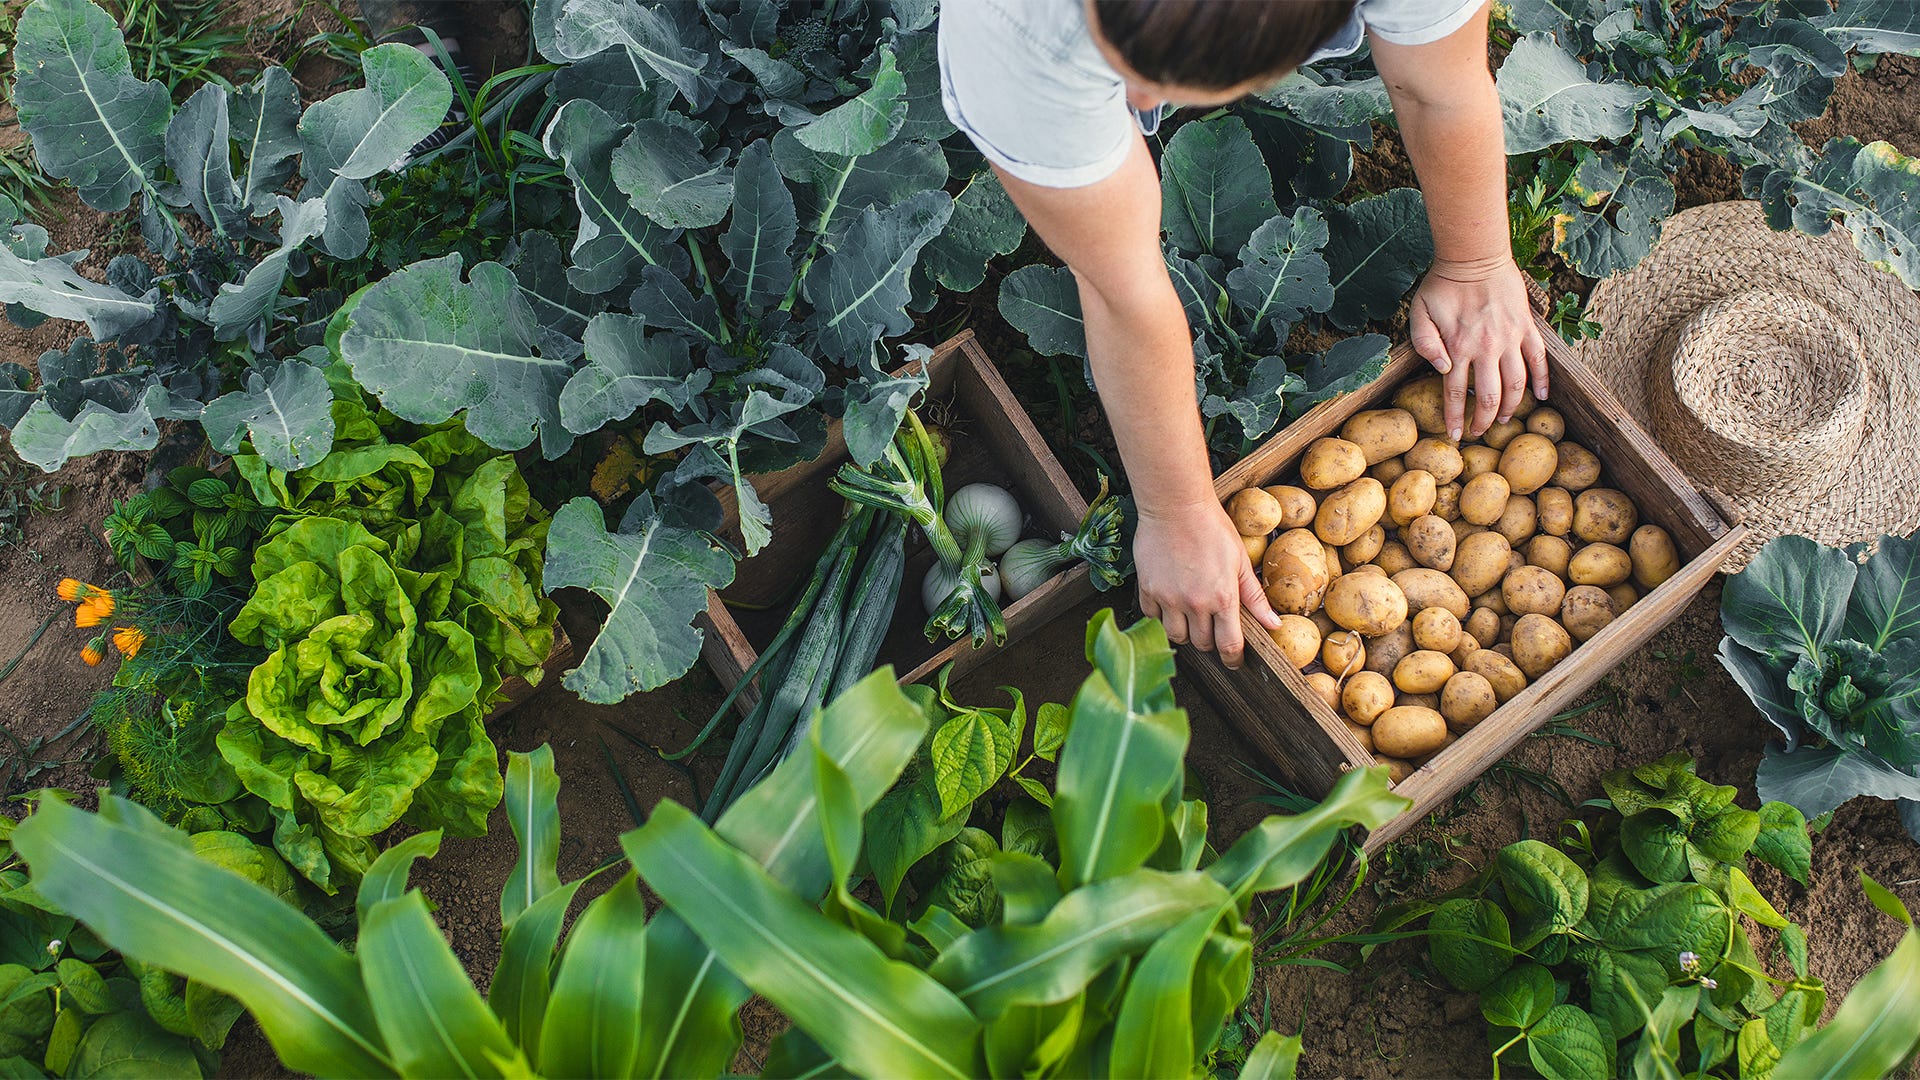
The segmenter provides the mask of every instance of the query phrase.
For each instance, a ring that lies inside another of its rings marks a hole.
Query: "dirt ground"
[[[1713,659],[1719,632],[1716,584],[1638,656],[1614,671],[1587,699],[1604,703],[1570,722],[1583,737],[1532,737],[1452,812],[1411,832],[1325,932],[1362,930],[1387,900],[1458,885],[1501,846],[1523,836],[1550,837],[1572,810],[1532,783],[1550,777],[1575,804],[1597,795],[1602,773],[1678,750],[1693,754],[1707,779],[1738,786],[1751,807],[1753,771],[1769,729]],[[51,479],[70,488],[64,510],[31,519],[24,543],[0,548],[0,668],[19,657],[0,681],[0,729],[6,733],[8,796],[42,784],[87,790],[88,741],[81,731],[48,746],[112,672],[79,662],[80,635],[53,589],[63,575],[99,580],[111,563],[93,531],[110,502],[137,489],[145,463],[123,454],[75,463]],[[1454,993],[1426,974],[1417,948],[1386,948],[1352,976],[1302,966],[1260,970],[1251,1006],[1268,1009],[1275,1027],[1307,1032],[1303,1075],[1365,1077],[1479,1076],[1489,1071],[1484,1031],[1472,995]],[[661,799],[693,800],[690,776],[615,732],[616,725],[668,750],[683,745],[720,700],[718,682],[698,669],[669,687],[610,707],[591,706],[550,685],[499,723],[494,733],[502,752],[551,744],[562,780],[562,876],[579,877],[618,852],[617,836],[632,826],[615,769],[644,811]],[[1774,904],[1808,926],[1813,966],[1838,998],[1897,940],[1896,927],[1860,899],[1854,871],[1862,867],[1913,904],[1920,904],[1920,849],[1904,837],[1888,803],[1862,799],[1841,809],[1815,841],[1814,885],[1805,888],[1760,867],[1755,878]],[[487,838],[450,841],[415,873],[462,961],[484,988],[499,952],[498,894],[513,860],[513,838],[498,812]],[[980,332],[1075,480],[1090,490],[1095,460],[1075,444],[1109,452],[1111,439],[1081,401],[1069,427],[1053,393],[1048,365],[1002,324],[984,290],[939,317],[962,316]],[[1068,700],[1086,672],[1081,636],[1088,617],[1103,605],[1131,606],[1128,594],[1090,601],[989,662],[955,687],[963,700],[995,701],[999,685],[1019,685],[1031,703]],[[1193,781],[1210,799],[1212,840],[1222,848],[1269,812],[1246,768],[1268,769],[1183,677],[1175,689],[1191,716]],[[1889,56],[1869,72],[1844,76],[1826,115],[1801,127],[1816,146],[1835,133],[1891,141],[1905,153],[1920,153],[1919,61]],[[93,245],[83,269],[97,271],[122,245],[101,243],[102,221],[67,197],[49,222],[56,250]],[[497,21],[475,34],[475,59],[483,69],[511,67],[520,57],[497,43],[512,39],[515,4],[474,3],[467,10]],[[1691,162],[1679,178],[1682,206],[1738,196],[1738,173],[1715,161]],[[237,1077],[286,1076],[258,1032],[243,1023],[228,1046],[222,1073]],[[292,41],[325,27],[323,8],[290,0],[236,0],[234,21],[275,21],[300,11]],[[1376,190],[1413,181],[1398,144],[1386,140],[1356,164],[1356,182]],[[73,333],[52,324],[30,332],[0,323],[0,358],[26,364]],[[785,1023],[758,1002],[744,1016],[749,1041],[735,1067],[756,1071],[767,1041]],[[597,620],[589,601],[563,594],[563,617],[576,641],[589,640]],[[322,95],[336,75],[317,57],[295,68],[306,97]],[[717,754],[689,762],[703,785],[717,772]],[[1320,955],[1351,964],[1353,952],[1336,948]],[[1077,367],[1062,374],[1077,395],[1081,388]]]

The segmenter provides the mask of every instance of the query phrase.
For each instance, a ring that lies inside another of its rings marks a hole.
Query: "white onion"
[[[960,578],[958,572],[951,572],[936,560],[923,580],[922,593],[923,604],[928,614],[932,616],[959,586]],[[981,577],[982,585],[990,597],[997,603],[1002,596],[1002,584],[1000,576],[993,563],[984,561],[981,565]]]
[[[1000,561],[1000,577],[1007,597],[1011,600],[1019,600],[1052,576],[1063,566],[1072,561],[1072,556],[1062,556],[1060,549],[1062,545],[1039,539],[1020,540],[1005,552]]]
[[[961,549],[966,551],[976,534],[984,540],[984,554],[998,557],[1019,539],[1023,513],[1013,495],[1004,489],[991,484],[977,483],[968,485],[952,493],[947,500],[944,516],[947,525]]]

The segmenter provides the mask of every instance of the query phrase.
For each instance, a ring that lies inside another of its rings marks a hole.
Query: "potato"
[[[1332,584],[1325,597],[1325,608],[1336,623],[1345,629],[1357,631],[1368,637],[1377,637],[1394,630],[1406,621],[1408,610],[1408,599],[1397,582],[1372,574],[1346,575]]]
[[[1494,711],[1500,703],[1492,685],[1485,676],[1472,671],[1460,671],[1451,677],[1440,692],[1440,711],[1448,726],[1453,732],[1462,733],[1470,730]]]
[[[1505,477],[1495,471],[1479,475],[1467,482],[1460,497],[1460,512],[1462,519],[1472,524],[1492,526],[1503,516],[1511,492],[1509,484]]]
[[[1308,616],[1315,624],[1323,639],[1330,634],[1344,631],[1327,616],[1323,609],[1317,609]]]
[[[1487,608],[1475,608],[1471,612],[1463,627],[1472,638],[1483,648],[1488,648],[1497,643],[1499,630],[1499,613]]]
[[[1330,581],[1321,541],[1308,529],[1294,529],[1283,533],[1270,543],[1262,558],[1261,576],[1269,602],[1278,613],[1309,614],[1319,608]]]
[[[1635,586],[1630,583],[1621,583],[1606,590],[1613,602],[1616,615],[1623,613],[1636,603],[1641,597]]]
[[[1472,524],[1460,518],[1449,522],[1456,539],[1456,545],[1464,542],[1467,537],[1477,534],[1491,531],[1487,526]]]
[[[1524,421],[1538,408],[1543,405],[1529,393],[1522,395],[1512,414],[1514,418]]]
[[[1440,375],[1434,375],[1408,381],[1393,396],[1393,405],[1408,412],[1414,419],[1419,431],[1429,435],[1442,435],[1446,433],[1444,381]]]
[[[1363,671],[1346,679],[1341,692],[1341,706],[1349,720],[1362,725],[1372,725],[1378,716],[1393,706],[1394,690],[1386,676],[1372,671]]]
[[[1415,650],[1416,646],[1412,636],[1410,623],[1405,623],[1387,634],[1368,641],[1365,665],[1367,670],[1385,676],[1389,676],[1402,657]]]
[[[1529,432],[1516,435],[1502,450],[1498,471],[1507,479],[1513,494],[1530,494],[1545,486],[1552,477],[1558,465],[1558,454],[1553,441],[1541,435]]]
[[[1319,659],[1327,671],[1337,678],[1343,678],[1364,670],[1366,653],[1362,636],[1357,632],[1345,630],[1336,630],[1322,640]]]
[[[1424,470],[1408,469],[1394,482],[1388,493],[1388,518],[1397,526],[1404,526],[1430,512],[1436,499],[1437,485],[1433,476]]]
[[[1520,616],[1514,627],[1511,640],[1515,663],[1530,680],[1537,680],[1571,652],[1572,640],[1566,629],[1551,617],[1540,614],[1525,614]]]
[[[1341,428],[1341,438],[1359,446],[1365,455],[1366,463],[1370,466],[1405,453],[1418,441],[1420,434],[1415,418],[1408,410],[1396,408],[1356,412]]]
[[[1495,646],[1482,649],[1468,657],[1466,669],[1485,678],[1493,688],[1498,702],[1503,704],[1525,689],[1528,681],[1521,669],[1510,659],[1497,650],[1505,646]]]
[[[1459,740],[1459,736],[1449,730],[1448,735],[1435,750],[1411,760],[1417,768],[1422,768]],[[1424,695],[1435,699],[1432,708],[1439,709],[1439,695]]]
[[[1573,496],[1566,489],[1550,486],[1542,488],[1534,497],[1537,515],[1537,524],[1540,531],[1555,536],[1566,536],[1571,530],[1573,515]]]
[[[1434,506],[1431,513],[1449,522],[1457,520],[1459,516],[1459,498],[1463,489],[1461,483],[1451,482],[1437,486]]]
[[[1651,591],[1680,570],[1680,560],[1671,536],[1663,529],[1654,524],[1640,525],[1631,536],[1628,549],[1633,565],[1632,578],[1637,585]]]
[[[1270,545],[1269,537],[1265,535],[1251,536],[1240,536],[1250,561],[1257,571],[1261,564],[1266,548]]]
[[[1394,575],[1392,581],[1400,588],[1407,600],[1409,613],[1416,613],[1429,607],[1438,607],[1448,611],[1457,618],[1465,618],[1470,610],[1467,596],[1452,578],[1437,570],[1417,566]]]
[[[1560,611],[1560,621],[1575,641],[1584,642],[1593,637],[1616,617],[1612,599],[1607,592],[1595,586],[1578,584],[1566,592]]]
[[[1270,637],[1282,654],[1297,669],[1303,669],[1318,658],[1321,645],[1321,633],[1310,618],[1296,614],[1281,614],[1278,626],[1269,631]]]
[[[1467,659],[1481,648],[1479,641],[1471,634],[1462,630],[1457,647],[1449,653],[1449,657],[1454,663],[1456,668],[1464,670]]]
[[[1326,563],[1329,583],[1341,576],[1344,570],[1341,558],[1340,549],[1332,545],[1323,543],[1323,552]]]
[[[1575,497],[1572,532],[1578,539],[1591,543],[1603,542],[1614,546],[1628,543],[1637,523],[1637,512],[1631,500],[1623,493],[1613,489],[1595,488],[1581,492]]]
[[[1515,438],[1525,432],[1524,422],[1518,419],[1510,419],[1503,422],[1497,422],[1489,426],[1480,438],[1484,444],[1497,450],[1503,450]]]
[[[1399,541],[1387,541],[1370,564],[1389,575],[1420,565],[1410,551],[1407,545]],[[1452,537],[1449,530],[1449,542]]]
[[[1511,612],[1517,615],[1535,614],[1553,616],[1559,613],[1566,589],[1560,578],[1544,568],[1533,566],[1522,566],[1509,572],[1502,581],[1501,589],[1503,598]]]
[[[1363,476],[1368,464],[1361,447],[1351,442],[1339,438],[1325,437],[1311,443],[1302,456],[1300,463],[1301,478],[1306,487],[1324,491],[1341,487]]]
[[[1398,689],[1410,694],[1436,693],[1456,671],[1450,659],[1444,652],[1424,649],[1420,649],[1408,654],[1396,665],[1393,675],[1393,681]]]
[[[1438,711],[1440,700],[1438,693],[1430,693],[1414,694],[1401,692],[1396,695],[1395,707],[1418,707]]]
[[[1449,654],[1458,647],[1463,632],[1459,618],[1443,607],[1428,607],[1420,610],[1413,618],[1413,631],[1415,643],[1420,649]]]
[[[1280,526],[1283,515],[1280,503],[1269,493],[1257,487],[1244,489],[1236,493],[1228,500],[1227,509],[1237,531],[1243,536],[1267,536]]]
[[[1626,582],[1632,573],[1632,562],[1628,553],[1610,543],[1593,543],[1576,550],[1569,563],[1568,580],[1577,585],[1593,585],[1604,589]]]
[[[1377,479],[1363,476],[1324,498],[1315,517],[1314,531],[1324,542],[1340,546],[1351,543],[1380,521],[1387,508],[1386,489]]]
[[[1372,754],[1374,750],[1372,735],[1369,727],[1355,723],[1349,720],[1346,724],[1347,729],[1361,744],[1368,754]]]
[[[1354,567],[1370,562],[1378,556],[1386,541],[1386,532],[1383,526],[1376,524],[1357,539],[1340,549],[1340,556],[1347,566]]]
[[[1385,571],[1375,562],[1358,564],[1348,571],[1347,575],[1363,575],[1370,574],[1380,576],[1387,576]]]
[[[1484,608],[1490,610],[1498,617],[1505,617],[1509,615],[1510,611],[1505,602],[1503,594],[1499,588],[1494,587],[1471,601],[1474,609]]]
[[[1462,472],[1456,479],[1464,485],[1481,475],[1498,471],[1500,452],[1491,447],[1482,445],[1462,446],[1463,467]]]
[[[1447,733],[1445,720],[1437,710],[1418,706],[1397,706],[1387,710],[1376,719],[1371,728],[1376,749],[1392,757],[1412,757],[1432,752],[1444,744]]]
[[[1550,407],[1542,406],[1531,412],[1525,419],[1526,430],[1531,433],[1540,435],[1556,443],[1561,441],[1565,434],[1565,423],[1563,415],[1557,410]]]
[[[1434,437],[1421,438],[1402,458],[1408,468],[1424,471],[1430,474],[1438,485],[1444,485],[1456,479],[1464,468],[1464,464],[1459,447],[1451,440]]]
[[[1555,486],[1574,492],[1583,491],[1599,482],[1602,470],[1601,463],[1585,446],[1563,439],[1557,444],[1558,466],[1550,482]]]
[[[1389,776],[1390,784],[1396,785],[1403,782],[1413,775],[1417,768],[1412,762],[1407,760],[1375,753],[1373,759],[1376,765],[1383,766],[1389,770]]]
[[[1311,493],[1303,488],[1290,485],[1276,485],[1262,489],[1278,501],[1282,509],[1282,518],[1278,527],[1284,529],[1304,528],[1310,526],[1317,509],[1317,501]]]
[[[1379,480],[1385,485],[1391,486],[1397,479],[1407,471],[1407,467],[1401,457],[1392,457],[1369,467],[1367,474]]]
[[[1518,547],[1535,534],[1537,526],[1537,513],[1534,500],[1527,496],[1517,494],[1509,497],[1506,507],[1500,518],[1491,526],[1491,530],[1500,534],[1508,540],[1511,546]]]
[[[1309,690],[1326,703],[1330,710],[1338,714],[1340,707],[1340,688],[1336,679],[1326,672],[1313,672],[1304,677]]]
[[[1529,564],[1546,570],[1558,577],[1565,579],[1573,547],[1562,537],[1542,534],[1531,537],[1523,547],[1523,554]]]
[[[1441,572],[1450,570],[1455,559],[1457,542],[1453,531],[1447,522],[1436,516],[1430,514],[1417,519],[1401,530],[1410,558],[1419,565]]]
[[[1508,571],[1511,548],[1505,537],[1496,532],[1482,532],[1467,537],[1458,544],[1454,562],[1450,575],[1467,597],[1476,597],[1494,588]]]

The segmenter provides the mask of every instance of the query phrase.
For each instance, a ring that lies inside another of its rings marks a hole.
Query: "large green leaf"
[[[829,110],[811,122],[794,129],[800,144],[818,152],[845,157],[855,157],[873,152],[893,138],[906,120],[908,107],[905,97],[906,81],[898,71],[893,51],[883,44],[877,51],[877,66],[868,89]]]
[[[1019,269],[1003,278],[997,300],[998,311],[1006,321],[1025,334],[1031,347],[1042,355],[1069,355],[1086,358],[1085,331],[1076,281],[1071,271],[1064,267],[1035,265]]]
[[[502,926],[510,927],[522,913],[548,894],[560,888],[557,867],[560,833],[558,806],[559,779],[555,771],[551,746],[544,744],[529,753],[509,752],[504,799],[509,825],[518,843],[518,856],[502,891],[500,905]]]
[[[546,456],[556,456],[571,445],[573,435],[561,423],[558,402],[572,365],[540,355],[540,326],[510,270],[496,262],[481,262],[461,281],[462,256],[456,253],[415,263],[369,286],[352,310],[338,349],[357,380],[397,416],[418,423],[441,423],[464,409],[466,428],[493,448],[517,450],[538,439]]]
[[[541,353],[548,358],[572,361],[579,359],[584,349],[581,339],[591,319],[605,309],[607,297],[584,293],[569,282],[566,260],[552,234],[541,230],[521,233],[504,260],[513,270],[521,290],[541,325]]]
[[[1909,928],[1890,955],[1853,986],[1828,1025],[1786,1051],[1774,1072],[1774,1076],[1831,1079],[1891,1075],[1920,1047],[1920,999],[1912,991],[1920,982],[1920,934]]]
[[[1531,949],[1549,934],[1563,932],[1576,926],[1587,913],[1591,891],[1586,873],[1565,854],[1541,841],[1525,840],[1509,845],[1496,854],[1495,867],[1515,916],[1513,941],[1521,950]]]
[[[1787,683],[1787,673],[1783,666],[1770,661],[1767,656],[1741,645],[1729,636],[1722,639],[1719,650],[1719,661],[1763,715],[1778,728],[1787,739],[1787,750],[1797,749],[1806,729],[1800,710],[1798,697]]]
[[[1809,20],[1825,32],[1835,44],[1851,52],[1866,54],[1899,53],[1920,56],[1920,7],[1903,0],[1839,0],[1837,11]]]
[[[1321,130],[1335,130],[1367,124],[1390,115],[1393,110],[1383,80],[1376,75],[1348,82],[1338,80],[1312,67],[1305,67],[1296,70],[1278,83],[1259,93],[1259,97],[1284,109],[1300,122]]]
[[[1017,751],[1024,723],[1016,724],[988,709],[967,709],[950,718],[935,731],[930,748],[936,787],[939,793],[943,817],[952,817],[990,790],[1006,773]]]
[[[631,199],[634,207],[660,225],[670,228],[702,228],[720,223],[732,202],[733,170],[723,162],[710,161],[703,155],[700,138],[687,128],[661,120],[642,119],[634,123],[630,133],[613,152],[609,164],[615,185]]]
[[[1790,803],[1809,818],[1821,816],[1858,795],[1885,799],[1920,800],[1920,778],[1896,769],[1868,754],[1837,748],[1803,748],[1788,754],[1769,744],[1754,777],[1756,790],[1762,800]]]
[[[1204,874],[1141,869],[1069,891],[1041,922],[1018,925],[995,925],[967,934],[941,952],[930,971],[982,1017],[993,1017],[1013,1005],[1058,1003],[1082,991],[1094,977],[1118,958],[1138,955],[1197,911],[1219,911],[1232,902],[1225,889]]]
[[[1231,114],[1208,120],[1193,121],[1181,126],[1166,146],[1162,159],[1162,225],[1173,245],[1189,253],[1210,253],[1225,258],[1246,244],[1257,228],[1277,214],[1270,173],[1245,123]]]
[[[1568,140],[1585,143],[1622,138],[1633,129],[1637,108],[1651,97],[1651,90],[1627,81],[1598,83],[1589,78],[1583,65],[1548,33],[1535,32],[1519,39],[1499,68],[1496,81],[1504,116],[1507,154],[1532,153]]]
[[[1014,252],[1026,235],[1026,221],[991,169],[983,169],[973,175],[954,200],[952,217],[939,235],[921,253],[922,266],[938,285],[955,292],[970,292],[984,282],[987,264],[993,257]]]
[[[242,438],[250,439],[255,451],[274,468],[291,471],[311,465],[326,457],[332,447],[335,428],[331,410],[334,398],[325,377],[318,368],[299,360],[289,359],[264,378],[258,371],[248,371],[245,389],[233,390],[208,403],[200,418],[211,446],[225,454],[237,452]]]
[[[1612,1075],[1613,1050],[1592,1016],[1574,1005],[1562,1004],[1553,1007],[1528,1033],[1526,1044],[1529,1058],[1534,1068],[1548,1080],[1588,1080],[1593,1077]]]
[[[222,283],[208,310],[217,340],[234,340],[245,336],[257,321],[274,315],[287,278],[293,254],[310,240],[324,235],[327,227],[327,203],[320,198],[297,202],[278,195],[276,201],[281,214],[280,245],[249,269],[240,283]]]
[[[1845,621],[1845,634],[1875,650],[1882,650],[1893,641],[1909,638],[1920,638],[1920,535],[1904,538],[1889,535],[1881,537],[1876,551],[1858,571]]]
[[[356,964],[315,925],[268,891],[175,845],[155,842],[152,830],[166,828],[138,805],[113,800],[121,820],[87,814],[50,798],[13,833],[14,848],[33,865],[35,886],[42,895],[84,920],[107,944],[132,957],[186,975],[244,1001],[288,1068],[325,1075],[392,1075],[396,1067],[380,1034]]]
[[[692,927],[736,975],[777,1007],[851,1070],[876,1075],[978,1075],[980,1024],[957,998],[917,969],[889,959],[864,937],[827,919],[769,877],[755,862],[708,831],[689,810],[661,802],[646,826],[622,837],[623,846],[652,889]]]
[[[399,898],[379,902],[365,915],[357,950],[374,1014],[402,1076],[486,1077],[525,1073],[525,1063],[493,1012],[489,1010],[430,915],[423,894],[413,890]]]
[[[1329,235],[1325,219],[1312,207],[1300,207],[1291,218],[1278,214],[1255,229],[1239,255],[1240,265],[1227,274],[1226,290],[1247,316],[1247,335],[1257,334],[1263,326],[1271,326],[1278,335],[1308,311],[1325,312],[1335,301],[1327,264],[1321,254]]]
[[[629,871],[607,892],[590,903],[569,935],[567,948],[553,982],[548,1008],[540,1029],[540,1071],[547,1076],[618,1077],[630,1075],[642,1037],[643,973],[647,959],[646,905],[638,889],[634,873]]]
[[[229,102],[229,127],[240,147],[241,170],[235,178],[245,205],[258,211],[269,204],[293,171],[293,160],[302,149],[297,127],[301,112],[297,90],[287,69],[277,65],[266,68],[254,81],[236,89]]]
[[[365,86],[329,96],[306,108],[297,128],[304,144],[303,167],[308,177],[317,180],[332,176],[362,181],[392,168],[415,144],[438,128],[452,100],[452,87],[442,70],[424,53],[405,44],[391,43],[368,49],[359,56]]]
[[[1357,330],[1367,321],[1391,316],[1418,275],[1431,263],[1433,248],[1424,202],[1418,188],[1400,188],[1328,210],[1329,239],[1324,251],[1335,296],[1327,318],[1342,330]]]
[[[578,890],[589,879],[580,879],[547,893],[524,910],[503,931],[500,957],[488,989],[488,1004],[500,1018],[510,1039],[531,1061],[540,1059],[540,1038],[551,993],[552,966],[567,910]]]
[[[159,432],[157,417],[169,415],[170,396],[161,384],[150,385],[141,398],[122,412],[92,400],[85,401],[71,419],[61,417],[43,400],[34,401],[10,433],[9,442],[20,458],[50,472],[69,460],[104,450],[150,450],[157,444]]]
[[[106,341],[152,322],[157,313],[158,290],[149,290],[145,296],[133,296],[109,284],[100,284],[82,276],[73,268],[71,255],[29,259],[18,256],[6,245],[0,243],[0,303],[17,304],[43,316],[85,322],[94,339]]]
[[[1895,274],[1910,287],[1920,287],[1920,207],[1910,195],[1920,171],[1920,160],[1900,153],[1889,142],[1879,141],[1864,145],[1847,136],[1830,140],[1820,151],[1811,170],[1775,168],[1760,176],[1757,186],[1752,175],[1745,180],[1749,191],[1756,187],[1770,224],[1777,229],[1793,227],[1814,236],[1824,235],[1837,220],[1851,233],[1855,247],[1870,264]]]
[[[729,261],[724,283],[730,293],[752,307],[772,308],[780,303],[792,286],[795,270],[789,251],[799,230],[794,200],[773,161],[769,146],[763,139],[747,146],[740,153],[734,169],[731,220],[717,242]]]
[[[218,238],[233,244],[242,238],[248,223],[243,191],[232,170],[229,96],[225,88],[217,84],[206,84],[196,91],[169,121],[165,137],[165,159],[178,181],[181,195]]]
[[[810,321],[824,352],[850,366],[868,359],[871,344],[876,338],[904,334],[913,327],[906,307],[911,298],[909,275],[921,249],[944,227],[952,212],[952,200],[942,191],[923,191],[884,211],[863,210],[836,241],[831,252],[816,261],[804,279],[804,290],[815,311]]]
[[[1151,1078],[1187,1075],[1208,1047],[1195,1045],[1193,1022],[1194,972],[1211,931],[1222,912],[1207,909],[1189,916],[1148,948],[1130,978],[1116,1023],[1109,1076]]]
[[[410,836],[383,851],[362,878],[355,900],[356,911],[363,930],[366,919],[380,903],[401,898],[407,891],[407,882],[414,862],[421,857],[430,858],[438,853],[443,831],[435,829]]]
[[[581,60],[612,48],[623,48],[633,64],[669,82],[685,96],[695,113],[707,107],[721,81],[714,58],[706,51],[706,39],[686,22],[673,19],[669,10],[612,0],[546,0],[556,13],[542,47],[553,59]]]
[[[642,512],[628,532],[607,533],[601,508],[589,497],[572,499],[556,512],[549,526],[543,580],[548,590],[572,587],[586,588],[610,605],[606,623],[576,667],[565,674],[562,684],[588,701],[609,705],[634,692],[653,689],[685,673],[698,657],[702,634],[690,624],[706,606],[706,589],[723,587],[732,581],[733,561],[698,532],[670,523],[657,512]]]
[[[61,1075],[71,1078],[134,1078],[196,1080],[203,1075],[192,1042],[163,1029],[142,1012],[124,1011],[101,1017],[87,1027]]]
[[[1504,911],[1490,900],[1457,898],[1445,901],[1434,911],[1429,923],[1429,953],[1435,967],[1447,980],[1462,990],[1479,991],[1495,978],[1505,973],[1514,960],[1508,920]]]
[[[646,317],[604,312],[594,316],[585,329],[584,344],[585,365],[573,373],[558,396],[558,409],[562,424],[572,433],[585,434],[628,416],[651,401],[661,401],[683,409],[711,384],[711,370],[693,367],[687,337],[675,334],[645,334],[648,324]]]
[[[32,137],[37,165],[49,176],[71,182],[87,205],[106,212],[125,210],[136,191],[156,197],[150,176],[165,156],[164,135],[171,107],[165,84],[135,78],[124,40],[112,16],[88,0],[35,0],[19,15],[12,67],[18,74],[11,97],[21,126]]]
[[[1380,767],[1353,770],[1342,776],[1324,800],[1298,815],[1268,817],[1242,837],[1205,871],[1244,904],[1254,894],[1293,886],[1314,872],[1322,863],[1330,849],[1348,827],[1378,828],[1412,805],[1409,800],[1391,792],[1386,771]]]
[[[611,170],[612,155],[622,141],[623,127],[592,101],[577,99],[566,102],[557,110],[542,139],[547,154],[562,161],[568,178],[572,181],[580,218],[570,256],[569,281],[582,292],[596,295],[614,290],[637,276],[638,265],[661,265],[676,274],[685,268],[688,257],[675,243],[680,230],[663,228],[647,218],[615,184]]]
[[[1303,1040],[1300,1035],[1282,1036],[1276,1031],[1268,1031],[1254,1046],[1240,1072],[1240,1080],[1293,1080],[1296,1074],[1297,1062],[1304,1049]]]
[[[1728,578],[1722,597],[1721,616],[1724,628],[1736,642],[1760,653],[1778,658],[1795,654],[1817,658],[1821,649],[1838,635],[1847,613],[1849,597],[1855,585],[1857,566],[1839,549],[1825,547],[1805,537],[1785,536],[1769,541],[1743,571]]]
[[[829,238],[845,230],[861,210],[893,207],[916,193],[943,188],[948,177],[947,162],[939,143],[896,139],[872,153],[855,158],[818,152],[803,145],[789,128],[775,136],[771,144],[773,157],[782,175],[800,185],[794,196],[801,228],[809,237]]]
[[[1635,171],[1596,209],[1575,208],[1555,223],[1554,249],[1585,275],[1602,278],[1631,268],[1649,253],[1675,203],[1675,189],[1670,176]],[[1604,211],[1610,206],[1613,211],[1610,218]]]

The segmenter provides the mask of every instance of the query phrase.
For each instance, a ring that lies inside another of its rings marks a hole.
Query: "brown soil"
[[[1800,134],[1811,146],[1818,147],[1835,136],[1851,136],[1863,142],[1886,140],[1906,156],[1920,154],[1920,58],[1897,55],[1880,56],[1872,70],[1864,73],[1850,70],[1839,80],[1823,116],[1797,126]]]

